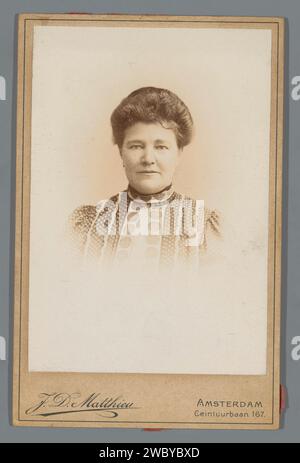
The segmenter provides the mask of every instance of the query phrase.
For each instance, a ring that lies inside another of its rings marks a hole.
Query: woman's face
[[[162,190],[171,184],[182,150],[178,148],[175,134],[173,130],[162,127],[160,123],[148,123],[138,122],[126,129],[122,146],[120,152],[127,177],[130,185],[141,194],[153,194]]]

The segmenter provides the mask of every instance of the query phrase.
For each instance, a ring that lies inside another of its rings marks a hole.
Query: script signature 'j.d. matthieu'
[[[119,415],[120,411],[130,410],[140,408],[135,406],[134,402],[126,401],[121,395],[117,396],[109,396],[99,393],[92,393],[86,397],[82,397],[82,393],[39,393],[39,400],[26,410],[25,414],[32,416],[38,416],[47,417],[55,415],[72,414],[81,412],[96,412],[98,415],[109,418],[115,418]]]

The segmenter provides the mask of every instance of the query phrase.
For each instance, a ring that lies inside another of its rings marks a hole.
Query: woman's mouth
[[[139,171],[136,173],[143,174],[157,174],[160,172],[154,171]]]

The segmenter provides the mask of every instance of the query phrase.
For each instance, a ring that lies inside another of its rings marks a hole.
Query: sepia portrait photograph
[[[277,224],[275,214],[280,195],[280,164],[276,164],[276,150],[280,149],[279,107],[279,29],[275,20],[236,18],[227,19],[112,15],[51,15],[25,17],[19,35],[27,44],[19,56],[24,59],[23,76],[25,84],[18,97],[24,108],[18,112],[19,122],[19,178],[23,194],[21,251],[25,257],[19,272],[23,275],[26,335],[22,342],[28,374],[110,374],[171,375],[235,377],[268,376],[273,346],[274,327],[272,301]],[[19,70],[19,89],[23,85]]]

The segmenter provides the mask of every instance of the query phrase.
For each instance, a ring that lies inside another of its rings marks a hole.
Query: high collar
[[[141,202],[152,203],[157,203],[166,201],[171,197],[174,192],[174,191],[171,184],[162,190],[156,193],[150,194],[141,194],[130,185],[128,185],[127,191],[129,198],[135,201]]]

